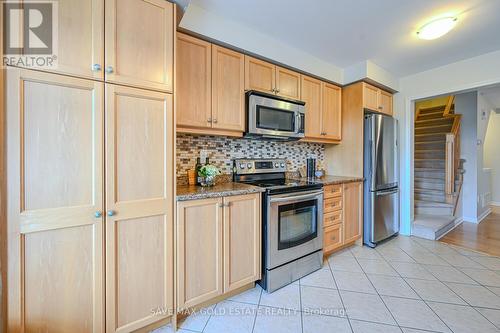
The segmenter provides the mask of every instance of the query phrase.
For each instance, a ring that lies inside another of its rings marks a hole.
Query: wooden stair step
[[[446,105],[439,105],[439,106],[424,108],[420,108],[420,114],[424,114],[431,113],[439,111],[441,111],[443,114],[446,107]]]
[[[418,143],[428,141],[432,141],[436,142],[437,141],[445,143],[446,141],[446,136],[447,132],[443,132],[441,133],[429,133],[415,134],[415,142]]]
[[[415,134],[419,134],[432,133],[432,134],[445,133],[445,134],[451,131],[452,128],[452,124],[447,124],[445,125],[427,126],[416,128],[415,129]]]
[[[454,205],[449,203],[443,202],[437,202],[421,200],[414,200],[415,206],[422,207],[436,207],[449,208],[453,208],[454,206]]]
[[[438,119],[443,117],[443,111],[440,111],[436,112],[432,112],[423,114],[419,114],[416,120],[419,121],[419,120]]]
[[[415,121],[415,128],[419,128],[420,127],[429,125],[433,126],[440,125],[452,125],[455,119],[447,117],[445,118],[427,119]]]

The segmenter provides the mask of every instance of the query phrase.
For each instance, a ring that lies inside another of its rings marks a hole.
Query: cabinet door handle
[[[100,71],[101,69],[101,65],[99,64],[94,64],[92,67],[93,71],[96,72]]]
[[[212,123],[212,118],[208,118],[207,121],[207,122]]]
[[[378,109],[381,110],[383,109],[383,106],[379,106]]]
[[[276,93],[279,93],[281,91],[278,89],[276,89]]]
[[[114,70],[112,66],[108,66],[105,68],[105,72],[108,74],[114,73],[113,72]]]
[[[95,218],[99,218],[102,217],[102,212],[100,211],[96,211],[94,214]]]
[[[107,213],[108,217],[109,215],[110,217],[115,215],[117,213],[113,210],[108,210]]]
[[[216,119],[217,118],[213,119],[213,123],[217,123],[219,121]]]

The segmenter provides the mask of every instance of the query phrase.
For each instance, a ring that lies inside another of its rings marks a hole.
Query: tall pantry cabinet
[[[77,1],[61,1],[58,13],[60,66],[56,69],[33,70],[24,68],[10,68],[6,71],[7,209],[7,332],[37,331],[56,332],[129,332],[169,319],[170,311],[153,312],[152,309],[173,309],[173,285],[174,139],[173,80],[175,31],[174,4],[160,0],[81,0]]]

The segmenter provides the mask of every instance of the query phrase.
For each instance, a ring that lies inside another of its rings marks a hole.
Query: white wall
[[[460,135],[461,141],[461,158],[466,160],[464,166],[465,170],[464,179],[461,197],[462,203],[462,214],[464,221],[473,222],[477,222],[478,207],[477,203],[478,189],[478,150],[477,139],[478,135],[477,112],[477,92],[463,93],[455,96],[455,114],[462,114],[461,125],[461,131]]]
[[[413,101],[426,98],[474,89],[489,85],[500,83],[500,50],[457,62],[409,76],[400,79],[400,93],[396,94],[394,101],[395,116],[400,122],[400,156],[401,192],[401,234],[411,234],[411,223],[413,219],[413,134],[414,108]]]
[[[500,114],[491,113],[490,119],[484,144],[484,166],[491,169],[491,195],[492,203],[500,206],[500,152],[499,148],[500,140]]]

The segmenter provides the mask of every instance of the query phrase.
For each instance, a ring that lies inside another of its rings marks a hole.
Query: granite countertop
[[[266,189],[255,186],[240,183],[230,182],[223,183],[217,184],[214,186],[208,187],[183,185],[177,186],[177,192],[176,201],[183,201],[201,199],[248,194],[255,193],[264,192]]]
[[[306,180],[315,182],[320,183],[324,185],[333,185],[346,183],[357,182],[361,182],[365,179],[362,177],[340,176],[326,175],[324,177],[311,179],[307,178],[298,178],[301,180]]]

